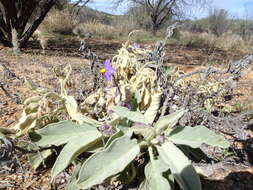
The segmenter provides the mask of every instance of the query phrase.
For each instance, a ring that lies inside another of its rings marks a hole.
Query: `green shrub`
[[[119,180],[123,183],[130,183],[137,178],[141,180],[139,189],[169,190],[176,181],[183,190],[200,190],[201,186],[199,177],[195,169],[186,155],[187,151],[189,154],[199,151],[199,147],[204,143],[213,146],[227,148],[230,144],[221,136],[216,134],[204,126],[183,126],[178,123],[180,119],[190,111],[186,108],[179,108],[174,111],[166,112],[167,104],[160,105],[166,88],[165,83],[175,85],[174,88],[183,89],[188,85],[180,77],[178,70],[162,65],[164,47],[166,40],[158,44],[154,52],[141,48],[136,44],[131,46],[129,39],[111,60],[106,60],[101,71],[105,75],[104,85],[89,94],[82,103],[78,104],[74,97],[69,95],[67,90],[71,85],[70,77],[72,69],[70,65],[63,70],[54,70],[60,82],[61,92],[57,93],[35,85],[26,80],[26,84],[37,94],[24,102],[24,110],[20,121],[14,128],[17,132],[17,136],[28,134],[34,146],[30,148],[36,152],[37,147],[43,148],[42,152],[29,154],[30,161],[35,168],[39,167],[43,162],[47,158],[52,154],[55,147],[61,148],[61,152],[57,157],[51,172],[52,180],[72,163],[77,165],[65,190],[86,189],[110,179]],[[144,154],[145,176],[138,176],[142,169],[136,165],[135,158]],[[202,88],[200,93],[208,93],[218,86],[214,84],[208,87],[208,91]],[[78,157],[83,153],[89,153],[87,157]],[[158,66],[153,68],[149,65]],[[156,72],[161,72],[160,76]],[[157,56],[153,58],[149,56]]]

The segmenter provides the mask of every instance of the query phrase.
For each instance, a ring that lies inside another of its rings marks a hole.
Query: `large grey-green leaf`
[[[105,147],[106,148],[116,139],[124,135],[124,132],[118,129],[117,128],[118,131],[116,133],[109,137],[108,141],[106,142]]]
[[[144,123],[145,124],[149,124],[149,122],[147,118],[142,114],[140,112],[134,111],[130,111],[128,108],[119,106],[116,106],[111,109],[117,114],[122,117],[124,117],[134,122]]]
[[[77,184],[78,176],[79,172],[81,168],[82,163],[79,162],[75,167],[73,172],[69,180],[67,185],[65,186],[65,190],[78,190],[80,189]]]
[[[172,131],[168,137],[170,140],[177,144],[180,144],[189,146],[193,148],[197,148],[201,146],[203,143],[213,146],[217,146],[223,148],[228,148],[229,146],[229,142],[222,136],[214,133],[214,132],[203,126],[198,126],[194,127],[178,127]]]
[[[130,128],[132,129],[131,130],[136,134],[141,135],[143,136],[145,140],[149,141],[153,139],[154,138],[156,134],[155,135],[155,131],[153,127],[140,126],[136,127],[138,126],[134,126]]]
[[[183,109],[181,110],[180,110],[165,116],[159,119],[155,124],[155,126],[157,134],[160,134],[162,131],[167,129],[168,127],[171,128],[175,126],[180,118],[184,115],[185,111],[186,112],[188,111]]]
[[[132,132],[130,127],[132,122],[127,119],[123,120],[122,120],[116,124],[116,128],[123,132],[125,136],[126,135],[127,135],[131,137],[133,132]]]
[[[34,153],[28,154],[28,159],[34,169],[40,168],[38,167],[41,166],[42,163],[53,153],[52,150],[48,149],[49,150],[45,150],[41,152],[38,151],[38,153]]]
[[[145,180],[143,184],[141,185],[140,189],[143,190],[170,190],[171,188],[169,183],[167,179],[163,177],[163,172],[166,172],[169,168],[167,164],[161,159],[157,159],[159,160],[154,160],[148,163],[145,168]]]
[[[81,188],[85,189],[90,187],[94,185],[102,183],[105,179],[122,171],[123,171],[126,166],[137,156],[140,151],[139,145],[138,145],[136,140],[132,140],[127,136],[123,136],[116,139],[112,142],[110,146],[103,151],[96,153],[93,155],[83,164],[79,174],[78,184],[79,184]]]
[[[182,153],[180,149],[176,147],[177,146],[172,143],[173,142],[167,141],[160,146],[157,145],[158,152],[164,162],[168,164],[170,168],[172,173],[174,176],[176,180],[183,190],[201,190],[201,186],[199,177],[196,172],[194,168],[188,158]]]
[[[171,188],[169,183],[166,178],[163,177],[161,173],[157,170],[156,166],[155,166],[150,163],[148,163],[145,168],[145,177],[146,177],[143,183],[141,184],[139,189],[142,190],[170,190]],[[158,165],[158,164],[159,163],[155,164]]]
[[[97,131],[97,129],[91,125],[85,124],[80,125],[72,122],[70,121],[61,121],[61,122],[50,124],[43,128],[36,131],[36,133],[32,133],[30,134],[30,138],[39,146],[48,146],[53,145],[58,146],[64,144],[65,144],[71,139],[82,134],[84,136],[86,136],[86,133],[92,131]]]
[[[78,136],[76,136],[69,141],[64,147],[57,158],[55,163],[52,169],[52,178],[53,178],[66,168],[78,155],[85,151],[92,146],[98,142],[102,136],[102,135],[99,131],[93,130],[85,132],[85,136],[83,133]]]

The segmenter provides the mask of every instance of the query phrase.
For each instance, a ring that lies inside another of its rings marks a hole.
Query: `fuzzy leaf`
[[[159,160],[153,160],[153,161],[148,163],[145,168],[145,180],[143,184],[141,185],[140,190],[170,190],[171,188],[169,183],[167,179],[163,177],[163,172],[167,171],[169,168],[167,164],[161,159],[157,159]]]
[[[143,126],[139,126],[137,127],[133,126],[132,128],[131,126],[131,130],[136,134],[141,135],[145,138],[144,139],[148,141],[153,139],[155,136],[156,135],[155,132],[154,128],[150,127]]]
[[[81,124],[83,123],[87,123],[92,125],[99,126],[100,123],[97,121],[84,115],[83,116],[79,110],[78,104],[77,103],[74,97],[72,96],[63,96],[65,100],[65,105],[69,115],[70,115],[71,118]]]
[[[27,115],[32,113],[36,113],[37,112],[39,107],[39,103],[31,103],[28,105],[27,106],[24,110],[24,111]]]
[[[157,93],[152,94],[151,99],[151,103],[149,107],[146,111],[144,115],[147,119],[148,119],[149,123],[153,123],[158,111],[160,104],[161,97],[162,93],[161,92],[157,92]]]
[[[53,153],[52,150],[48,149],[49,150],[45,150],[39,153],[36,153],[28,154],[28,159],[34,169],[37,169],[45,160],[46,159]]]
[[[165,116],[161,118],[155,123],[155,127],[157,134],[159,134],[163,131],[167,129],[168,127],[171,128],[175,126],[180,118],[184,115],[185,111],[186,112],[188,111],[183,109],[181,110],[180,110]]]
[[[78,173],[79,173],[81,167],[81,163],[78,163],[75,167],[75,168],[72,174],[68,183],[65,188],[65,190],[78,190],[80,189],[77,184],[78,177]]]
[[[32,113],[28,115],[27,116],[25,112],[23,112],[22,116],[19,121],[14,127],[15,128],[12,128],[16,130],[19,131],[18,136],[21,135],[21,134],[26,132],[30,129],[34,128],[36,124],[37,117],[37,113]]]
[[[96,153],[86,160],[81,169],[79,175],[78,183],[81,188],[85,189],[93,186],[94,185],[102,183],[105,179],[122,171],[123,171],[126,166],[137,156],[140,151],[139,145],[138,145],[136,140],[131,140],[128,136],[124,136],[116,139],[112,142],[110,146],[103,151]]]
[[[134,122],[144,123],[145,124],[149,124],[149,122],[147,118],[142,114],[140,112],[134,111],[129,111],[128,108],[117,106],[116,106],[112,108],[113,111],[120,116],[128,119]]]
[[[27,98],[24,102],[23,104],[25,105],[29,105],[31,103],[37,103],[43,98],[40,96],[34,96]]]
[[[223,148],[228,148],[229,146],[229,142],[222,136],[214,133],[214,132],[203,126],[197,126],[195,127],[178,127],[173,130],[169,135],[168,138],[176,144],[180,144],[189,146],[193,148],[198,148],[204,143],[213,146],[217,146]]]
[[[12,129],[13,128],[0,127],[0,131],[3,135],[7,135],[16,134],[16,130]]]
[[[69,140],[69,141],[64,147],[57,158],[55,163],[52,169],[52,178],[53,178],[66,168],[76,157],[98,142],[102,136],[102,135],[99,131],[95,130],[91,130],[76,136]]]
[[[172,143],[173,142],[167,141],[160,146],[156,146],[159,154],[165,163],[169,165],[170,169],[176,180],[183,190],[201,190],[201,186],[199,177],[191,163],[188,158],[184,155],[180,149],[176,147],[177,146]]]
[[[70,121],[61,121],[61,122],[50,124],[43,128],[36,131],[36,133],[32,133],[31,132],[30,137],[34,143],[35,142],[38,146],[48,146],[52,145],[59,146],[63,144],[66,144],[69,140],[75,138],[73,137],[78,137],[81,135],[86,136],[86,134],[90,134],[92,132],[96,133],[97,129],[96,128],[90,125],[86,124],[79,125]]]
[[[117,132],[111,136],[109,138],[105,145],[105,148],[109,146],[114,140],[124,135],[124,132],[122,130],[118,129],[117,128]]]

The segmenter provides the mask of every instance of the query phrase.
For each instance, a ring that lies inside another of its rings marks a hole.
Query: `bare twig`
[[[53,145],[52,146],[46,147],[41,147],[37,150],[29,150],[15,145],[14,144],[14,148],[19,151],[23,153],[24,154],[28,154],[41,152],[45,150],[54,149],[55,149],[58,147]]]
[[[15,78],[19,80],[21,80],[18,76],[7,67],[6,64],[3,64],[8,62],[1,60],[0,65],[3,67],[4,71],[4,79],[5,77],[10,78]]]

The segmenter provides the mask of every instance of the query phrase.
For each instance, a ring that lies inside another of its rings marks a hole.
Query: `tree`
[[[133,18],[132,20],[133,20],[135,27],[140,28],[147,30],[152,27],[152,23],[151,19],[147,13],[144,6],[138,5],[136,6],[134,6],[130,7],[126,13],[127,16]]]
[[[1,0],[0,1],[0,41],[4,46],[13,47],[14,53],[18,53],[20,47],[24,47],[31,36],[41,23],[51,8],[62,0]],[[87,3],[89,0],[78,0],[76,3],[77,6],[80,3]]]
[[[152,31],[154,35],[155,35],[157,31],[163,24],[169,20],[174,16],[180,16],[184,10],[186,6],[193,5],[197,5],[197,3],[201,3],[202,4],[206,2],[206,0],[116,0],[117,5],[126,1],[129,1],[136,5],[139,5],[145,7],[146,11],[150,17],[152,22]]]
[[[239,30],[239,34],[245,41],[250,42],[251,36],[252,38],[253,30],[253,16],[252,11],[253,7],[251,6],[247,6],[247,7],[245,6],[244,16],[243,19],[238,19]]]
[[[213,34],[217,35],[215,36],[220,36],[224,33],[228,31],[229,26],[231,22],[228,17],[229,17],[229,15],[228,11],[224,9],[220,9],[214,8],[209,10],[208,20],[209,24],[209,28]]]

